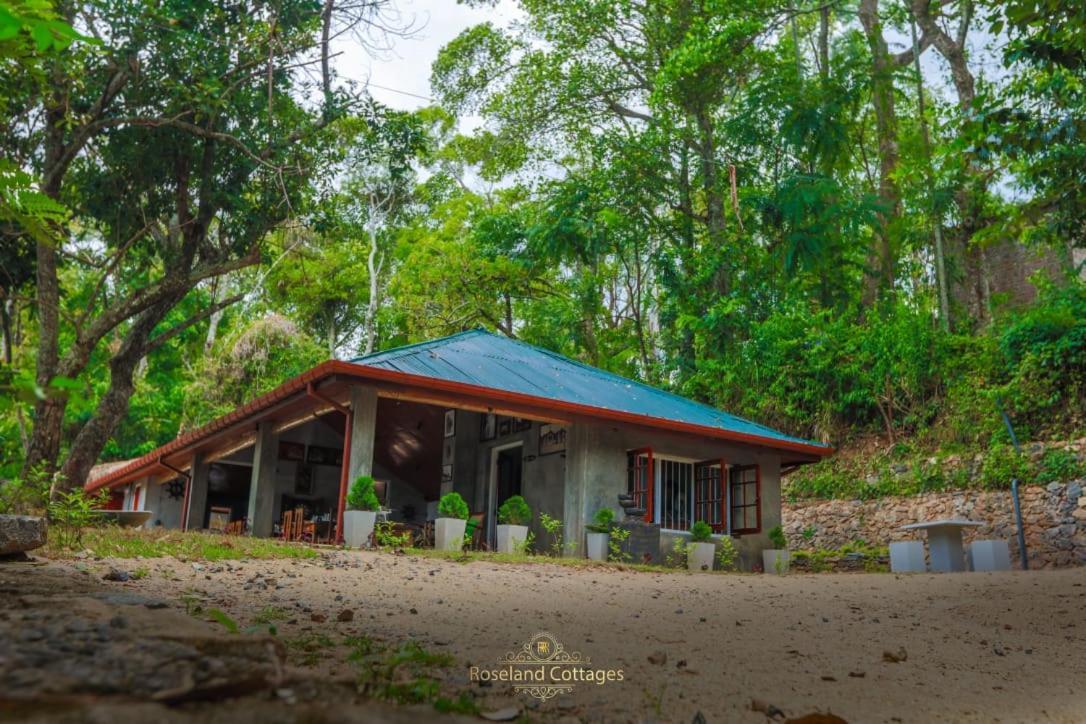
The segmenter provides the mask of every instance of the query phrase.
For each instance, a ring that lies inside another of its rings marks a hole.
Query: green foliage
[[[397,532],[397,526],[395,522],[391,521],[380,521],[375,524],[374,531],[374,542],[380,548],[397,550],[410,547],[413,542],[413,535],[408,531]]]
[[[609,552],[608,560],[618,562],[629,562],[630,558],[630,554],[626,551],[624,547],[632,532],[626,529],[612,527],[609,532],[608,544]]]
[[[688,543],[686,539],[682,537],[676,537],[673,541],[671,551],[665,556],[665,565],[669,567],[682,568],[686,567],[687,563],[688,549]]]
[[[67,490],[54,490],[47,506],[47,513],[50,526],[50,543],[56,550],[82,550],[84,530],[98,520],[98,514],[92,511],[103,506],[108,497],[108,491],[103,490],[96,495],[90,495],[81,488]]]
[[[691,542],[708,542],[711,538],[712,530],[708,523],[700,520],[694,522],[690,529],[690,538]]]
[[[235,634],[240,634],[240,628],[236,621],[223,611],[217,608],[206,609],[205,613],[210,620],[220,624],[226,629],[228,633]]]
[[[720,571],[730,572],[736,570],[738,555],[734,540],[730,535],[723,535],[719,542],[716,557],[718,567]]]
[[[775,549],[787,549],[787,541],[782,526],[778,525],[772,528],[767,532],[767,536]]]
[[[190,531],[184,532],[174,529],[123,528],[115,526],[85,527],[78,548],[88,550],[96,557],[130,559],[174,558],[186,561],[201,561],[285,559],[315,559],[320,554],[310,546],[285,543],[278,540],[246,536],[226,536]],[[74,547],[65,547],[51,534],[45,553],[54,557],[66,557],[75,552]]]
[[[540,512],[540,524],[551,538],[550,545],[551,554],[555,557],[560,557],[563,550],[563,524],[561,520],[553,517],[544,512]]]
[[[378,511],[381,505],[374,490],[374,479],[367,475],[361,475],[355,479],[348,492],[346,502],[349,509],[359,511]]]
[[[595,514],[592,523],[586,526],[588,531],[598,533],[611,533],[613,529],[613,523],[615,515],[614,510],[610,508],[599,508]]]
[[[520,526],[528,525],[531,521],[532,513],[530,508],[522,496],[518,495],[514,495],[509,498],[498,508],[497,515],[499,523]]]
[[[467,504],[459,493],[452,491],[442,496],[439,502],[438,511],[439,517],[467,520],[470,514]]]
[[[307,370],[325,358],[326,353],[287,319],[273,315],[255,321],[247,327],[222,340],[211,354],[203,358],[185,390],[183,429],[203,424],[233,410],[260,395],[270,391],[283,382]]]
[[[1045,484],[1053,482],[1065,482],[1079,478],[1086,477],[1086,461],[1079,459],[1077,455],[1069,450],[1050,448],[1043,455],[1040,462],[1040,469],[1036,477],[1036,481],[1041,484]]]
[[[984,457],[980,473],[980,485],[986,489],[1008,489],[1011,485],[1012,481],[1016,479],[1020,482],[1025,482],[1031,479],[1031,468],[1028,458],[1024,455],[1015,451],[1012,446],[1000,444],[992,447]]]
[[[52,482],[52,477],[44,473],[40,469],[32,471],[25,477],[16,477],[6,480],[0,478],[0,514],[15,515],[38,515],[45,511],[47,506]]]

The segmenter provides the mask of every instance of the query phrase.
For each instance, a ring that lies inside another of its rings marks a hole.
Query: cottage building
[[[325,362],[232,412],[137,459],[102,471],[87,482],[87,490],[112,489],[118,508],[154,511],[148,525],[197,529],[229,527],[259,536],[275,535],[284,512],[302,507],[322,537],[335,541],[340,535],[347,483],[362,474],[373,475],[392,520],[420,524],[435,517],[439,496],[455,489],[484,520],[483,538],[493,544],[496,508],[509,496],[522,494],[537,515],[532,527],[537,541],[547,539],[537,517],[541,512],[562,521],[569,554],[583,555],[585,526],[601,507],[611,507],[622,518],[617,496],[632,493],[648,522],[659,526],[666,549],[697,520],[709,522],[715,533],[735,536],[742,560],[749,567],[768,544],[766,532],[781,522],[781,472],[831,454],[830,447],[789,435],[696,402],[562,357],[552,352],[479,329],[350,360]]]

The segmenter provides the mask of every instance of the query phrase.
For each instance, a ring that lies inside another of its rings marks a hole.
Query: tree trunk
[[[710,244],[715,250],[723,247],[725,236],[725,203],[724,194],[720,188],[720,184],[713,125],[707,111],[701,109],[696,116],[700,135],[698,147],[700,158],[700,167],[702,178],[702,189],[705,196],[706,210],[706,222]],[[714,276],[714,283],[717,293],[724,296],[730,293],[730,271],[723,261]]]
[[[862,297],[864,307],[872,306],[882,293],[891,293],[894,289],[896,256],[893,225],[900,214],[900,193],[894,178],[898,162],[897,128],[894,101],[893,66],[883,34],[877,0],[860,0],[859,14],[872,58],[871,87],[873,109],[875,114],[879,161],[879,188],[878,193],[880,205],[875,232],[875,242],[869,253]]]
[[[212,350],[217,338],[217,333],[222,317],[224,313],[224,309],[218,309],[210,315],[208,331],[206,335],[203,349],[205,355],[209,354]],[[227,281],[226,277],[219,277],[215,282],[214,303],[217,305],[221,304],[226,297],[227,285]]]
[[[61,487],[70,489],[83,486],[91,469],[109,438],[127,413],[131,396],[134,391],[134,373],[145,355],[151,333],[180,298],[174,298],[162,302],[139,315],[130,328],[120,348],[110,360],[110,386],[99,402],[94,415],[83,425],[72,444],[61,470]]]
[[[831,7],[829,3],[824,3],[820,9],[818,48],[819,64],[819,70],[821,79],[824,85],[828,80],[830,73],[829,37],[830,31]]]

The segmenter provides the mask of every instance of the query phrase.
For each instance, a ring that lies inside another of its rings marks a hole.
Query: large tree
[[[188,318],[163,324],[169,313],[201,284],[259,262],[267,233],[301,213],[314,189],[311,180],[324,161],[327,128],[350,106],[351,95],[342,89],[324,94],[306,72],[321,61],[322,7],[308,0],[213,3],[168,2],[153,5],[93,0],[64,6],[65,20],[97,39],[96,47],[75,46],[48,63],[49,87],[17,98],[3,152],[36,172],[42,192],[73,209],[73,222],[55,224],[55,241],[34,240],[37,329],[36,380],[40,389],[56,388],[58,381],[78,379],[107,341],[110,385],[97,401],[96,412],[80,426],[64,450],[66,395],[46,395],[36,402],[25,468],[58,469],[67,485],[79,485],[127,409],[139,361],[169,339],[238,299],[234,295],[194,310]],[[79,288],[67,287],[69,267],[81,267]]]

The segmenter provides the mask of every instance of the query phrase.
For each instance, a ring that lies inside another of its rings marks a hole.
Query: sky
[[[441,48],[465,29],[488,20],[502,27],[515,18],[516,8],[511,0],[501,0],[496,7],[471,8],[451,0],[395,0],[400,25],[415,28],[409,37],[394,38],[391,49],[370,54],[353,39],[341,37],[335,50],[344,54],[335,61],[340,74],[360,84],[368,82],[371,95],[383,104],[402,110],[413,110],[430,104],[430,68]]]

